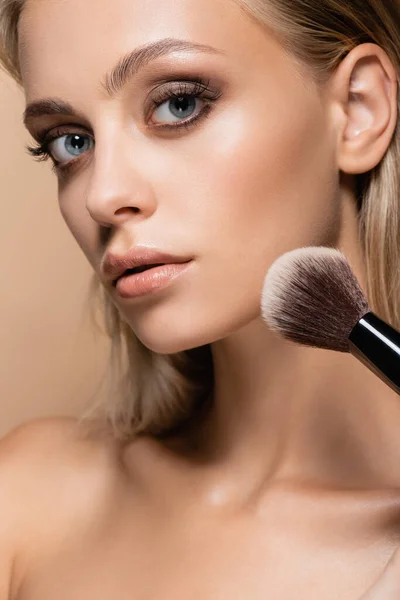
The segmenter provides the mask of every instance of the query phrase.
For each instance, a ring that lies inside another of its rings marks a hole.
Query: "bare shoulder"
[[[54,468],[58,471],[69,466],[76,461],[83,467],[91,460],[95,458],[100,460],[112,455],[117,448],[117,444],[108,431],[98,423],[82,422],[72,417],[44,417],[22,423],[7,433],[0,440],[0,476],[9,478],[16,484],[22,477],[25,487],[31,479],[36,486],[42,476],[46,477],[49,472],[54,476]]]
[[[25,460],[27,451],[32,456],[36,456],[41,453],[50,445],[59,444],[66,441],[73,431],[76,421],[75,419],[68,417],[45,417],[27,421],[15,427],[5,434],[0,440],[0,468],[5,470],[10,462]]]
[[[24,560],[31,556],[39,557],[41,550],[56,546],[70,527],[90,525],[89,520],[100,519],[117,474],[118,446],[109,433],[100,426],[91,426],[71,417],[47,417],[29,421],[16,427],[0,439],[0,564],[4,565],[2,573],[0,568],[0,600],[4,600],[1,591],[13,565],[14,580],[22,575]],[[6,576],[4,569],[8,569]]]
[[[39,505],[41,515],[56,499],[60,500],[65,496],[74,492],[74,485],[78,485],[83,476],[86,482],[85,489],[90,488],[90,483],[98,483],[113,471],[118,453],[118,446],[107,431],[99,426],[83,423],[73,417],[46,417],[32,420],[17,426],[0,439],[0,506],[9,505],[9,510],[26,516],[29,511],[34,511]]]

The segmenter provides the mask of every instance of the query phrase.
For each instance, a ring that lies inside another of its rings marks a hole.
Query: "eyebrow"
[[[177,51],[195,51],[212,54],[216,54],[225,55],[223,51],[207,45],[174,38],[166,38],[139,47],[121,57],[118,62],[103,78],[100,85],[109,98],[114,98],[121,90],[129,79],[136,75],[139,71],[153,61],[169,53]],[[78,111],[69,103],[58,98],[46,98],[31,103],[27,106],[23,113],[22,119],[25,126],[29,120],[35,117],[58,114],[70,114],[80,118],[85,119],[84,115]]]

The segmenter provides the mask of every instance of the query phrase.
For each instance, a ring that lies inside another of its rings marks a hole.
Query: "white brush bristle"
[[[349,351],[348,337],[356,324],[370,309],[364,294],[344,254],[337,249],[321,246],[299,248],[283,254],[271,266],[265,278],[261,298],[261,314],[267,325],[287,339],[304,345],[345,352]]]

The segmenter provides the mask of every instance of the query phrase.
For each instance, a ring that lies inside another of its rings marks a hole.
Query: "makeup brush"
[[[351,353],[396,392],[400,395],[400,333],[372,312],[356,277],[345,255],[337,249],[319,246],[299,248],[283,254],[271,266],[265,278],[261,298],[261,314],[263,319],[270,328],[292,342],[307,346]]]

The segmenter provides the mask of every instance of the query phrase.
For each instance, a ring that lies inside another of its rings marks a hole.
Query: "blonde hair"
[[[170,355],[157,354],[144,346],[124,320],[95,274],[91,280],[88,298],[93,324],[108,336],[111,342],[110,360],[108,374],[110,379],[105,399],[98,403],[106,422],[111,425],[115,436],[120,439],[131,439],[141,433],[163,436],[174,431],[209,400],[213,387],[213,365],[210,345]],[[270,0],[234,0],[247,16],[260,25],[269,27],[276,33],[283,46],[300,64],[307,65],[316,81],[325,81],[348,52],[361,43],[372,42],[384,49],[400,75],[400,5],[394,0]],[[396,328],[400,328],[400,249],[400,224],[398,203],[400,162],[400,124],[398,119],[396,130],[386,154],[378,166],[370,172],[356,178],[360,238],[365,258],[369,302],[372,309]],[[22,87],[22,82],[18,54],[18,24],[25,0],[0,0],[0,66]],[[98,308],[103,321],[100,325],[95,314]]]

